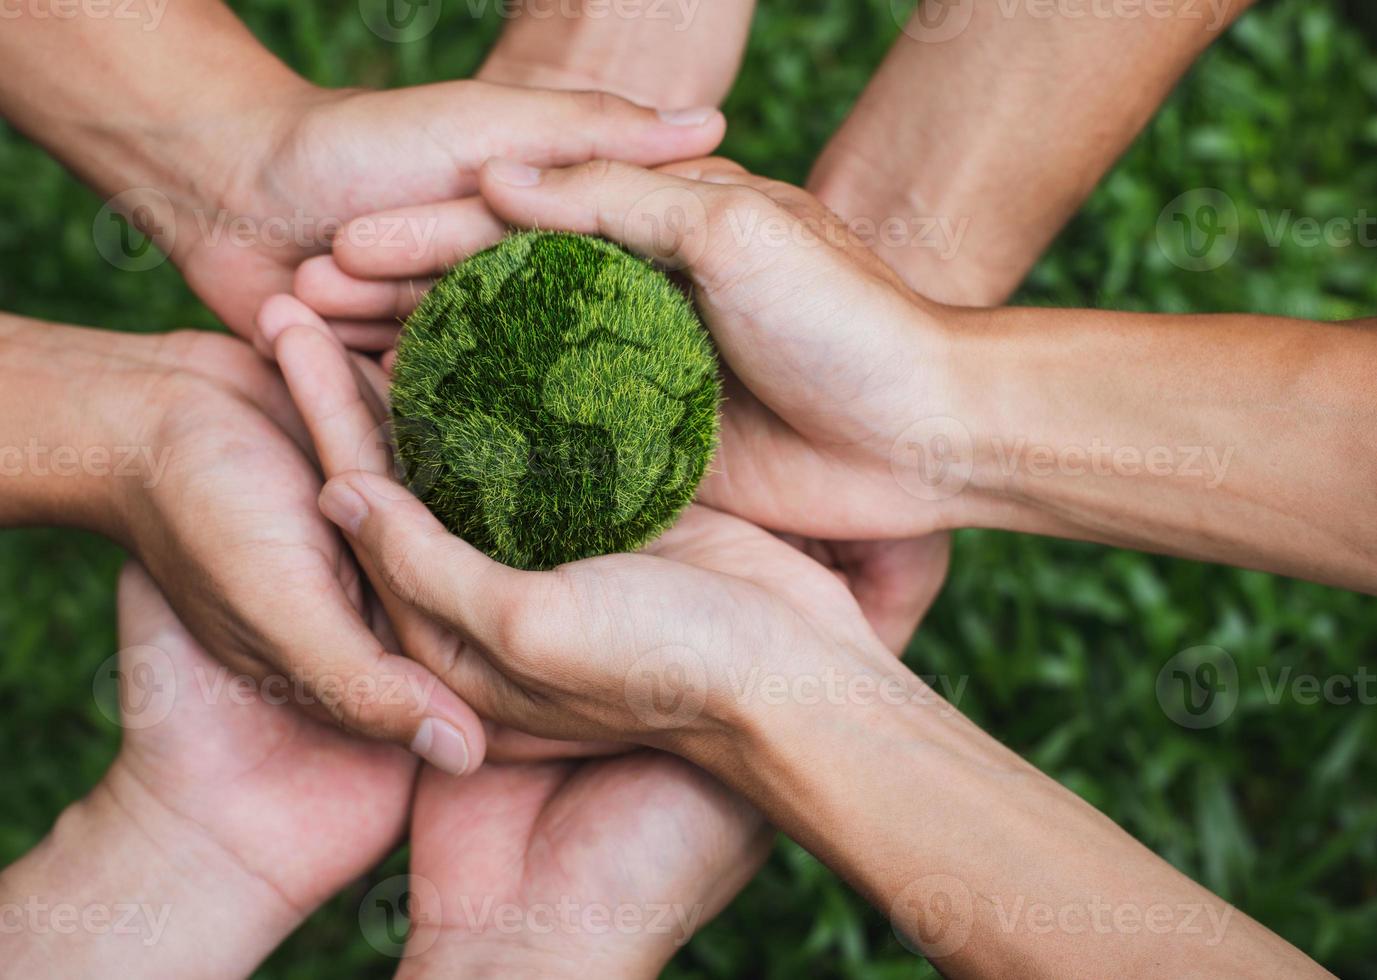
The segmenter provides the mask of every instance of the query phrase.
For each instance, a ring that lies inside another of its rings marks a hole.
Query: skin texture
[[[710,152],[724,134],[721,114],[706,109],[664,121],[654,111],[602,93],[544,92],[474,80],[382,92],[325,90],[308,84],[271,56],[218,0],[190,0],[167,5],[155,31],[139,18],[23,17],[8,20],[0,44],[0,58],[9,68],[0,84],[0,114],[59,158],[169,253],[200,298],[235,331],[246,336],[265,297],[289,289],[299,262],[327,250],[334,234],[349,220],[378,210],[458,199],[474,193],[474,171],[488,155],[505,154],[546,164],[610,157],[656,163]],[[390,347],[396,324],[351,324],[350,341],[361,347]],[[373,238],[386,237],[388,229],[373,228]]]
[[[119,590],[121,707],[125,729],[117,760],[89,796],[67,810],[41,845],[0,874],[0,900],[109,909],[116,919],[125,905],[144,905],[151,911],[136,917],[137,932],[51,928],[41,918],[0,934],[6,968],[18,975],[52,975],[57,963],[64,975],[245,976],[325,899],[383,858],[404,831],[417,760],[401,749],[357,739],[273,702],[283,690],[257,686],[216,662],[190,637],[142,567],[131,563],[123,570]]]
[[[377,391],[349,371],[347,355],[325,323],[285,296],[259,318],[315,440],[328,477],[321,509],[343,528],[381,592],[415,611],[416,624],[404,642],[410,655],[436,669],[487,716],[547,737],[623,739],[673,751],[711,772],[860,889],[947,974],[960,977],[1103,975],[1240,971],[1261,976],[1325,975],[1299,952],[1167,866],[1079,799],[985,736],[892,658],[838,578],[788,544],[746,522],[700,505],[642,554],[595,557],[546,572],[523,572],[493,562],[443,528],[418,500],[380,471],[337,471],[332,464],[367,427]],[[1061,908],[1193,909],[1216,924],[1214,931],[1086,929],[1073,934],[1007,924],[1008,909],[1030,902]],[[763,675],[774,682],[759,688],[743,678]]]
[[[1152,13],[1125,6],[1119,16],[1092,13],[1090,7],[1064,7],[1086,15],[1051,15],[1040,4],[949,3],[932,1],[917,8],[848,116],[815,163],[806,187],[849,224],[913,289],[939,302],[971,306],[997,305],[1009,297],[1050,242],[1149,119],[1193,61],[1251,5],[1251,1],[1155,5]],[[941,92],[941,97],[913,98],[914,92]]]
[[[455,781],[432,769],[424,770],[416,794],[411,840],[411,873],[436,887],[414,887],[416,928],[397,976],[403,978],[476,977],[571,978],[589,975],[654,978],[694,931],[716,915],[764,863],[774,834],[756,810],[699,768],[662,752],[643,750],[607,761],[488,766],[470,778]]]
[[[813,170],[807,186],[916,291],[942,302],[981,307],[1005,301],[1053,237],[1155,110],[1187,67],[1250,3],[1178,6],[1168,16],[1070,17],[1040,15],[1031,5],[960,4],[945,13],[919,8]],[[739,2],[701,7],[681,24],[635,17],[592,18],[581,8],[563,8],[570,16],[519,17],[508,24],[478,77],[512,84],[613,90],[643,104],[666,105],[716,102],[730,86],[753,5]],[[903,650],[919,616],[944,580],[950,551],[947,535],[935,534],[908,542],[808,540],[809,553],[847,577],[876,629],[894,649]],[[444,266],[346,243],[337,248],[338,269],[326,258],[302,268],[295,291],[316,309],[343,317],[404,315],[425,283],[370,284],[361,280],[432,275]],[[485,208],[466,202],[444,207],[432,238],[450,254],[497,228]],[[894,226],[908,230],[894,241],[876,230]],[[943,98],[914,100],[912,92],[941,90]]]
[[[412,834],[412,873],[424,882],[413,890],[422,927],[413,935],[400,976],[582,976],[592,963],[614,976],[655,977],[690,932],[718,913],[763,863],[773,835],[757,811],[696,767],[659,751],[643,750],[612,760],[487,767],[460,782],[426,768],[418,786]],[[355,445],[367,440],[384,414],[385,380],[371,372],[352,371],[340,341],[317,316],[288,296],[267,304],[259,324],[314,432],[323,465],[353,465]],[[452,637],[437,621],[401,599],[379,570],[378,588],[410,650],[457,666],[462,652],[448,648]],[[790,555],[834,601],[847,601],[838,581],[775,538],[739,525],[768,550]],[[642,927],[608,933],[595,917],[619,908],[644,917]],[[534,926],[501,927],[491,913],[494,906]],[[718,539],[687,529],[684,536],[711,552]],[[389,461],[384,453],[369,453],[365,463],[385,473]],[[658,920],[667,908],[676,925],[669,930]],[[578,909],[550,913],[571,899]]]
[[[497,757],[518,759],[606,750],[597,746],[556,746],[486,725],[437,678],[407,658],[396,656],[390,627],[367,600],[355,561],[314,503],[321,485],[307,433],[280,378],[245,342],[195,331],[152,336],[119,334],[0,316],[0,401],[4,408],[0,445],[36,448],[4,460],[7,476],[0,500],[0,526],[55,525],[82,527],[111,537],[140,558],[198,642],[234,672],[289,684],[293,705],[358,734],[406,746],[450,772],[468,771],[482,763],[490,737]],[[453,729],[455,736],[435,737],[436,724]],[[426,720],[432,721],[429,739],[420,737]]]
[[[122,746],[116,761],[89,796],[66,810],[47,839],[0,874],[0,905],[34,911],[8,920],[0,944],[8,970],[27,975],[61,975],[245,976],[323,901],[381,860],[410,825],[414,923],[398,976],[581,976],[594,963],[608,976],[650,977],[741,888],[765,859],[773,835],[755,810],[696,767],[663,753],[642,751],[604,762],[495,763],[470,779],[456,779],[395,748],[360,740],[281,706],[285,686],[261,685],[225,669],[196,644],[140,565],[129,563],[121,575],[119,593]],[[91,928],[65,928],[58,918],[65,906],[108,913]],[[641,916],[631,929],[600,925],[601,912]],[[514,909],[537,924],[534,930],[504,925]]]
[[[740,388],[730,391],[719,467],[704,487],[703,500],[770,527],[813,537],[902,536],[953,527],[976,526],[1061,535],[1243,565],[1366,591],[1377,590],[1377,537],[1350,516],[1365,512],[1374,478],[1374,413],[1365,382],[1377,365],[1377,336],[1370,322],[1320,324],[1262,315],[1176,316],[1038,309],[971,310],[940,306],[912,293],[868,251],[847,237],[837,218],[804,191],[712,163],[677,166],[678,174],[600,163],[532,176],[521,166],[488,165],[483,186],[490,206],[511,222],[604,233],[687,266],[696,302]],[[639,233],[637,210],[671,201],[691,219],[670,242]],[[778,236],[736,234],[748,227],[779,230]],[[824,293],[803,286],[826,280]]]
[[[720,104],[730,89],[739,69],[755,5],[753,0],[726,0],[627,7],[611,16],[593,0],[547,6],[519,5],[476,76],[483,80],[538,88],[609,91],[639,104],[671,109]]]

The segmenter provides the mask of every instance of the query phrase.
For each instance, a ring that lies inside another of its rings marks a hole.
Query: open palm
[[[413,808],[411,847],[415,933],[400,976],[465,975],[470,969],[506,967],[510,976],[654,976],[690,935],[718,913],[755,873],[767,855],[772,834],[758,813],[704,772],[672,756],[647,750],[604,761],[487,766],[471,778],[456,781],[428,768],[422,773]]]
[[[236,861],[249,874],[265,882],[294,909],[304,915],[383,857],[404,831],[416,759],[403,749],[355,738],[277,701],[291,696],[287,686],[247,684],[208,655],[182,626],[145,571],[133,562],[122,573],[119,600],[121,647],[119,671],[125,733],[120,752],[106,783],[114,792],[153,801]]]

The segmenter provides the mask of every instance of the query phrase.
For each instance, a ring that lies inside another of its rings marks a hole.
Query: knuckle
[[[494,619],[494,633],[501,647],[504,660],[511,666],[518,669],[529,664],[542,641],[539,619],[541,613],[530,600],[524,597],[509,596],[501,604]]]
[[[549,623],[558,618],[561,606],[558,588],[561,576],[558,570],[539,574],[538,578],[529,579],[523,588],[515,590],[503,597],[494,622],[495,635],[502,647],[502,655],[509,668],[521,674],[536,674],[548,652],[550,632]]]
[[[743,220],[749,217],[758,218],[775,210],[775,204],[767,195],[753,188],[742,185],[727,185],[709,195],[705,208],[709,227],[714,232],[743,227]]]

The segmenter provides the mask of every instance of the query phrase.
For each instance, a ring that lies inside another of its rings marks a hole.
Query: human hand
[[[869,464],[880,490],[893,492],[887,501],[852,486],[850,471],[866,469],[833,451],[853,434],[814,429],[802,440],[788,419],[753,395],[752,384],[772,380],[771,350],[761,350],[741,367],[747,384],[729,375],[722,450],[704,490],[705,499],[765,525],[796,532],[812,557],[844,576],[873,626],[892,650],[901,652],[945,579],[951,541],[943,534],[924,534],[941,524],[934,507],[920,507],[911,540],[884,540],[903,536],[888,524],[836,524],[837,516],[865,506],[894,519],[920,504],[890,470],[894,444],[870,455]],[[296,281],[297,295],[318,311],[355,318],[405,315],[457,247],[449,243],[469,232],[471,203],[435,207],[433,249],[420,246],[406,256],[387,246],[358,246],[342,240],[333,255],[309,260]],[[869,299],[916,307],[919,303],[870,252],[846,235],[837,220],[799,190],[753,178],[724,161],[670,165],[663,171],[696,176],[706,168],[720,179],[732,174],[770,187],[801,213],[778,211],[741,227],[769,229],[791,242],[790,227],[826,236],[799,244],[803,267],[786,274],[806,279],[825,273],[817,245],[833,250]],[[889,355],[875,349],[885,330],[872,326],[877,317],[894,317],[893,310],[870,313],[864,330],[880,330],[876,338],[845,327],[845,320],[833,325],[836,337],[817,336],[811,343],[814,358],[826,359],[846,344],[855,345],[857,384],[863,384],[871,360]],[[637,221],[651,234],[672,229],[677,216],[705,212],[700,199],[683,200],[684,184],[665,178],[670,187],[643,191],[658,211],[623,216],[622,225]],[[832,375],[808,364],[806,382],[794,391],[799,405],[831,414],[825,407],[851,398],[844,392],[817,392],[817,380]],[[811,293],[792,290],[797,309],[818,316]],[[666,242],[644,242],[651,253],[680,267],[682,256],[661,255]],[[754,243],[756,256],[771,256],[780,250],[762,235]],[[797,310],[788,303],[775,304],[778,324],[796,317]],[[738,234],[719,221],[718,233],[730,246]],[[723,268],[740,258],[735,254],[712,257]],[[869,410],[880,415],[892,409],[879,401]],[[704,286],[695,280],[695,299],[705,300]],[[723,318],[727,328],[742,326],[741,318]],[[917,476],[918,497],[932,495]],[[850,318],[866,307],[848,308],[839,300]],[[602,233],[617,238],[617,228],[604,228]],[[493,244],[497,233],[477,244]]]
[[[359,740],[276,702],[291,695],[286,684],[269,686],[230,673],[195,643],[141,567],[131,561],[121,574],[118,601],[120,647],[117,671],[123,741],[114,764],[88,797],[66,810],[49,837],[0,877],[0,895],[34,914],[0,936],[7,975],[246,976],[324,900],[382,858],[404,831],[416,766],[414,757],[393,746]],[[83,910],[83,928],[61,929],[55,919],[64,906]]]
[[[247,336],[258,308],[269,294],[290,290],[296,268],[305,258],[328,249],[333,235],[350,220],[373,212],[465,198],[475,193],[477,168],[487,157],[498,153],[542,163],[566,163],[606,156],[653,163],[709,152],[721,138],[725,122],[715,110],[682,113],[662,119],[656,112],[606,94],[539,91],[474,81],[459,81],[384,92],[307,90],[286,101],[271,122],[256,121],[252,141],[229,124],[216,134],[226,141],[221,151],[241,161],[231,177],[219,179],[211,185],[212,200],[191,205],[192,210],[209,210],[216,220],[196,222],[192,214],[179,214],[171,253],[194,290],[234,331]],[[395,335],[395,322],[343,324],[344,339],[360,348],[386,348]],[[425,238],[427,226],[410,224],[404,211],[397,225],[351,226],[367,240],[387,240],[402,234]],[[498,226],[478,209],[469,233],[480,237]],[[250,232],[242,241],[222,227],[244,219]]]
[[[765,861],[773,835],[757,811],[700,769],[664,753],[646,750],[603,762],[490,765],[466,780],[452,780],[430,768],[423,771],[414,802],[411,835],[411,933],[398,977],[485,976],[545,978],[585,976],[654,977],[691,935],[722,910]]]
[[[121,575],[119,597],[121,655],[118,667],[124,734],[120,752],[100,786],[128,812],[160,824],[174,823],[231,859],[244,875],[260,882],[286,912],[303,916],[382,859],[403,835],[417,763],[415,756],[398,747],[362,739],[293,709],[290,681],[279,675],[265,680],[232,672],[202,649],[179,621],[147,572],[131,561]]]
[[[266,304],[259,321],[313,436],[326,475],[349,474],[322,497],[322,508],[344,527],[390,612],[405,651],[433,670],[489,718],[544,737],[658,743],[666,724],[653,699],[655,676],[667,669],[688,670],[697,702],[667,727],[689,727],[735,707],[728,692],[743,685],[744,663],[786,673],[821,672],[838,648],[868,659],[880,647],[851,594],[837,577],[782,540],[738,519],[700,506],[640,555],[610,555],[571,564],[546,574],[522,572],[495,563],[445,531],[423,505],[390,478],[391,456],[375,437],[383,409],[376,392],[350,371],[346,353],[319,318],[289,296]],[[711,708],[701,701],[711,690],[723,698]],[[760,662],[776,654],[786,663]]]
[[[732,163],[712,160],[653,171],[607,162],[546,172],[493,160],[482,170],[481,189],[489,208],[513,224],[600,234],[683,272],[728,369],[721,453],[700,495],[704,501],[778,530],[828,538],[892,538],[939,529],[950,521],[949,500],[924,501],[893,472],[906,428],[950,406],[952,380],[943,363],[943,310],[909,291],[884,262],[849,235],[839,220],[800,188],[750,175]]]
[[[229,668],[261,681],[271,677],[292,682],[293,700],[359,734],[407,746],[445,770],[462,773],[479,765],[485,752],[484,726],[468,707],[420,664],[387,651],[369,624],[374,620],[358,570],[335,530],[320,515],[315,502],[321,482],[303,447],[310,444],[281,379],[246,344],[224,336],[192,332],[155,337],[96,338],[106,345],[98,385],[111,389],[103,404],[104,415],[124,420],[123,445],[145,447],[142,479],[121,480],[112,510],[121,516],[113,534],[137,554],[195,637]]]

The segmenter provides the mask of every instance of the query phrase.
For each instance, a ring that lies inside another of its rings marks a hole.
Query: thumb
[[[555,91],[468,81],[449,84],[484,87],[480,98],[465,100],[465,104],[481,108],[481,114],[475,121],[474,132],[486,132],[487,155],[506,156],[543,166],[563,166],[595,159],[619,159],[648,166],[710,154],[725,134],[726,122],[720,111],[710,106],[660,112],[603,91]]]
[[[384,580],[374,583],[432,618],[450,626],[490,650],[501,650],[518,610],[535,590],[541,577],[536,573],[517,570],[496,562],[456,536],[452,535],[417,498],[395,481],[375,474],[356,471],[337,476],[327,483],[320,496],[320,510],[349,536],[363,556],[363,564]]]

